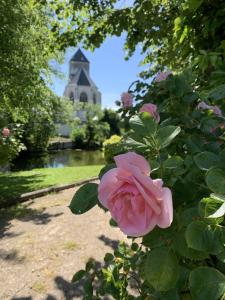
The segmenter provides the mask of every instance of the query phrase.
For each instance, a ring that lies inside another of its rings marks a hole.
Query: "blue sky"
[[[129,86],[133,81],[137,80],[137,75],[144,69],[138,65],[142,59],[139,48],[135,53],[128,61],[124,61],[125,53],[123,49],[124,40],[124,36],[120,37],[121,38],[115,37],[107,38],[101,47],[93,52],[82,50],[90,62],[90,75],[98,87],[102,94],[102,107],[115,108],[114,100],[119,100],[121,93],[127,90]],[[65,75],[63,80],[54,77],[52,88],[58,96],[62,96],[64,91],[65,85],[67,84],[68,76],[69,61],[71,57],[77,49],[75,48],[68,48],[65,54],[65,62],[57,68]]]

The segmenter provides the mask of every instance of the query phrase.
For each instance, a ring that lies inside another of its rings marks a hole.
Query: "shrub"
[[[96,270],[95,263],[86,265],[85,271],[81,270],[74,275],[73,281],[84,280],[84,294],[87,299],[101,299],[109,293],[116,300],[135,299],[143,300],[148,299],[191,299],[196,300],[205,299],[216,300],[224,298],[225,288],[224,262],[225,220],[225,168],[224,119],[221,107],[216,99],[208,99],[203,109],[199,109],[199,104],[203,100],[186,74],[169,76],[166,80],[152,83],[144,95],[139,95],[140,102],[133,108],[128,120],[130,129],[120,141],[120,137],[112,137],[104,145],[108,151],[106,157],[112,159],[115,145],[119,145],[121,155],[115,158],[115,164],[107,164],[99,174],[100,184],[88,183],[80,188],[71,201],[70,208],[74,214],[82,214],[96,205],[109,211],[112,217],[110,224],[119,227],[124,234],[133,239],[131,246],[121,244],[113,254],[106,253],[105,264],[100,270]],[[132,282],[131,278],[135,278],[138,297],[132,297],[129,287]],[[146,111],[144,104],[151,104],[156,99],[154,110]],[[93,293],[93,287],[97,280],[97,287]]]
[[[121,140],[121,137],[117,135],[112,135],[109,139],[105,140],[103,144],[104,157],[107,163],[108,162],[112,162],[115,155],[120,153],[120,149],[119,144]]]
[[[18,123],[17,127],[8,129],[8,127],[3,128],[0,132],[0,166],[5,166],[18,155],[20,151],[25,149],[25,146],[20,142],[21,132],[20,126]],[[7,128],[8,132],[6,135],[5,133]]]
[[[86,135],[85,126],[79,126],[78,128],[78,126],[74,128],[71,133],[71,138],[74,143],[75,148],[83,148],[85,146],[86,140]]]

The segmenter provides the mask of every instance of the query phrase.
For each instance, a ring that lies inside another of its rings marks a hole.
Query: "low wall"
[[[74,143],[71,141],[67,141],[69,142],[54,142],[49,144],[48,149],[49,151],[54,150],[70,149],[73,149],[74,147]]]

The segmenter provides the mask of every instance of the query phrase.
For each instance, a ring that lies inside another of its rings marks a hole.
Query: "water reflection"
[[[104,164],[104,157],[102,151],[90,151],[68,150],[59,150],[39,156],[33,156],[25,154],[21,155],[13,162],[12,171],[26,170],[30,170],[36,168],[58,168],[66,166],[76,166],[95,165],[99,165]]]

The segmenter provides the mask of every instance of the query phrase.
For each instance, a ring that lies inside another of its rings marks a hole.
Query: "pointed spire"
[[[78,85],[89,86],[90,86],[90,83],[84,71],[83,70],[82,68],[77,82]]]
[[[71,61],[82,62],[90,63],[89,62],[88,60],[83,53],[80,48],[79,48],[76,53],[75,53],[71,59]]]

